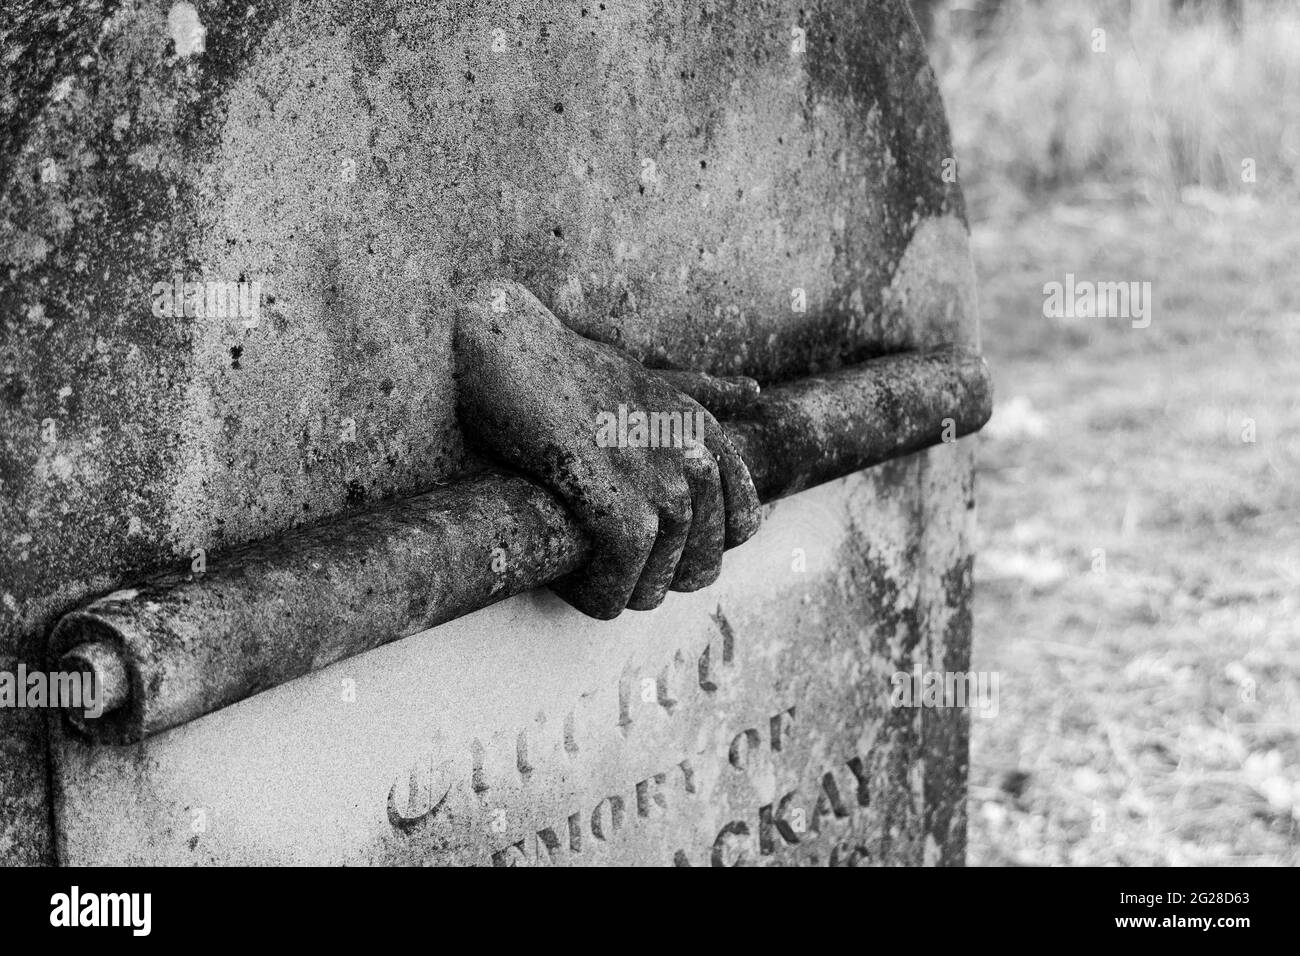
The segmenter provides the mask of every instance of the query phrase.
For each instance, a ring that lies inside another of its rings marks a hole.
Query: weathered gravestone
[[[656,364],[789,381],[882,354],[975,342],[976,320],[963,210],[938,92],[905,2],[519,3],[300,2],[171,4],[147,2],[93,7],[57,2],[8,26],[8,46],[19,53],[4,101],[0,388],[0,665],[42,661],[50,629],[63,613],[160,570],[219,566],[233,547],[459,479],[472,464],[454,409],[449,314],[453,285],[486,274],[517,280],[571,327]],[[963,858],[967,716],[958,709],[890,708],[893,674],[967,669],[973,470],[967,441],[941,445],[771,504],[759,534],[729,555],[716,585],[612,622],[591,621],[539,590],[331,666],[130,745],[106,745],[25,712],[0,711],[0,856],[15,863],[50,859],[52,816],[61,862],[958,863]],[[184,308],[197,288],[226,307]]]

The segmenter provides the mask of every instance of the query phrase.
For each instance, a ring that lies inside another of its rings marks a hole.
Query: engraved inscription
[[[819,858],[834,863],[857,864],[870,856],[843,827],[870,804],[867,753],[855,752],[827,757],[822,743],[810,748],[818,728],[800,728],[801,706],[786,701],[757,712],[746,702],[747,719],[730,729],[724,727],[738,700],[728,681],[738,676],[736,632],[720,606],[711,616],[712,633],[692,649],[678,648],[657,668],[624,664],[612,688],[584,692],[559,722],[542,713],[512,735],[497,733],[470,738],[458,784],[449,759],[433,768],[430,758],[398,775],[389,791],[388,819],[397,833],[433,835],[443,844],[453,839],[449,827],[462,826],[461,840],[483,845],[484,861],[496,866],[578,864],[639,840],[643,858],[647,834],[654,833],[667,863],[679,866],[740,866],[827,838]],[[589,752],[614,760],[644,769],[614,785],[598,783],[583,762]],[[472,804],[447,809],[457,787],[476,798]],[[729,808],[714,824],[710,804],[721,798]],[[702,766],[707,772],[708,800],[700,790]],[[671,833],[694,834],[678,844]],[[580,777],[565,789],[572,773]]]

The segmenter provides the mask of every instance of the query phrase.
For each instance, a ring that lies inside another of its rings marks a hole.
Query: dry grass
[[[1222,28],[1197,25],[1168,39],[1177,54],[1109,36],[1113,58],[1095,61],[1056,35],[1030,43],[1034,20],[997,34],[1026,41],[999,49],[1000,62],[939,59],[959,72],[943,75],[972,207],[974,249],[981,281],[984,344],[997,378],[998,406],[982,441],[979,493],[981,540],[977,563],[975,668],[1002,672],[1000,714],[973,721],[970,862],[974,864],[1295,864],[1300,861],[1300,292],[1300,236],[1286,200],[1296,186],[1300,56],[1277,63],[1282,39],[1248,24],[1240,46],[1224,50]],[[1086,278],[1152,282],[1155,302],[1151,327],[1137,330],[1124,319],[1044,319],[1043,285],[1069,272]],[[1092,22],[1073,5],[1053,4],[1026,16],[1047,17],[1065,34]],[[1259,157],[1260,181],[1252,186],[1229,175],[1243,150]],[[1148,96],[1162,104],[1164,122],[1142,124]],[[1254,422],[1255,441],[1242,441],[1247,418]],[[1143,136],[1162,147],[1151,153],[1137,145]]]
[[[941,17],[933,55],[953,124],[961,173],[977,209],[1006,198],[1009,186],[1027,196],[1095,178],[1120,183],[1146,198],[1169,203],[1189,184],[1223,192],[1296,193],[1300,188],[1300,4],[1247,4],[1247,17],[1239,35],[1219,19],[1188,22],[1123,14],[1123,4],[1101,0],[1042,4],[1005,0],[1006,9],[988,36],[975,41],[953,31],[959,19]],[[1253,160],[1255,183],[1243,182],[1243,162]],[[1104,30],[1105,51],[1094,50],[1096,30]]]

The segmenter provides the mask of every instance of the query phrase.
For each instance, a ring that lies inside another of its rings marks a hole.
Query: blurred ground
[[[973,719],[970,862],[1103,864],[1294,863],[1300,860],[1300,365],[1300,238],[1292,211],[1249,206],[1218,215],[1190,207],[1172,216],[1091,199],[1084,205],[1058,200],[1015,221],[980,224],[973,235],[982,288],[984,346],[996,375],[997,411],[982,444],[978,491],[981,535],[977,565],[975,670],[1001,671],[1001,710],[996,719]],[[1151,278],[1155,297],[1151,327],[1137,330],[1123,319],[1050,321],[1042,316],[1042,283],[1069,270],[1085,275]],[[1255,421],[1255,442],[1242,441],[1247,418]]]
[[[1001,673],[1000,713],[993,719],[972,718],[970,864],[1296,864],[1300,859],[1300,245],[1291,168],[1251,184],[1225,174],[1237,164],[1153,162],[1136,174],[1130,158],[1071,176],[967,164],[968,152],[997,160],[970,140],[981,128],[954,115],[959,162],[971,197],[973,244],[981,285],[983,342],[997,381],[996,411],[981,440],[974,669]],[[1043,317],[1044,282],[1063,281],[1068,271],[1083,279],[1152,282],[1154,302],[1150,328],[1138,329],[1125,319],[1050,319]],[[981,101],[980,75],[940,70],[953,114]],[[1003,58],[1039,56],[1032,44],[1014,43]],[[1287,108],[1242,99],[1239,110],[1286,112]],[[1275,138],[1276,162],[1300,160]],[[1160,181],[1160,169],[1190,169],[1186,177]],[[1140,48],[1149,64],[1162,55],[1150,45]],[[1069,121],[1026,114],[1023,123]],[[1232,76],[1216,80],[1221,94],[1232,90]]]

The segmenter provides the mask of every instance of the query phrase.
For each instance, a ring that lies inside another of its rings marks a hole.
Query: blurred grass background
[[[1188,186],[1240,194],[1243,161],[1252,160],[1257,174],[1250,192],[1294,196],[1300,181],[1300,7],[1294,0],[1283,3],[1150,0],[1072,0],[1068,3],[970,0],[971,6],[931,3],[933,60],[940,75],[961,160],[967,165],[966,189],[980,209],[1005,200],[1009,189],[1030,199],[1089,180],[1105,182],[1149,202],[1176,202]]]
[[[1300,272],[1300,4],[1226,0],[917,2],[945,96],[970,215],[987,354],[998,386],[994,418],[981,437],[974,668],[1001,671],[1001,712],[993,719],[972,718],[970,864],[1285,864],[1300,862]],[[1151,327],[1137,330],[1128,319],[1047,319],[1042,286],[1067,274],[1093,280],[1152,282]]]

